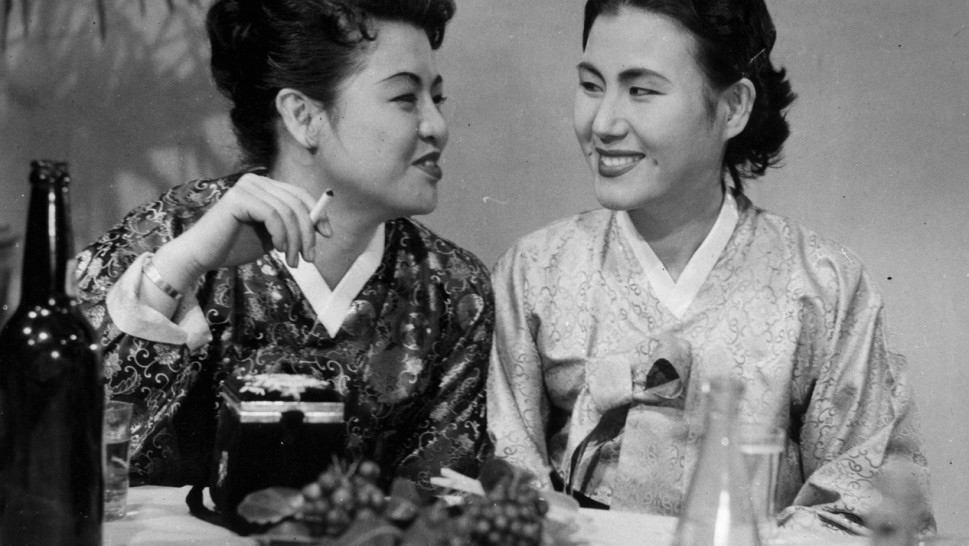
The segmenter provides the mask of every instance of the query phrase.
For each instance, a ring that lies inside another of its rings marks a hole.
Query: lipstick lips
[[[597,170],[600,176],[611,178],[621,176],[636,167],[645,156],[643,153],[626,151],[608,150],[596,148],[597,164]]]
[[[422,156],[411,164],[423,171],[436,181],[441,179],[444,173],[438,163],[441,155],[440,151],[433,151]]]

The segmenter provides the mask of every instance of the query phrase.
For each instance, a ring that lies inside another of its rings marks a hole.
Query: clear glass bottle
[[[739,407],[744,385],[727,377],[715,377],[703,385],[706,405],[705,427],[700,443],[699,455],[675,533],[673,546],[759,546],[761,543],[751,504],[748,474],[737,442],[738,436]]]
[[[31,189],[25,244],[20,304],[0,331],[0,544],[21,546],[78,545],[100,545],[103,504],[102,465],[102,419],[104,400],[104,384],[99,350],[93,330],[74,301],[73,243],[70,221],[67,165],[59,162],[34,161],[30,178]]]

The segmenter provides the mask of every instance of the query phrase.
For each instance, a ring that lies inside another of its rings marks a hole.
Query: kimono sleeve
[[[487,435],[486,398],[485,393],[488,357],[493,336],[494,318],[493,292],[486,268],[475,258],[465,255],[464,259],[451,261],[452,271],[447,282],[450,302],[447,314],[450,332],[442,336],[441,343],[447,348],[434,375],[440,378],[437,387],[429,392],[429,397],[421,412],[422,417],[398,432],[396,443],[397,474],[411,478],[422,488],[430,489],[430,478],[439,475],[442,468],[449,468],[463,474],[477,477],[481,464],[491,453],[491,444]]]
[[[202,366],[209,352],[204,347],[193,354],[185,344],[156,342],[126,333],[116,324],[108,310],[109,294],[130,267],[146,254],[152,252],[184,231],[201,212],[201,207],[193,207],[179,195],[184,189],[180,187],[171,190],[159,199],[134,209],[117,225],[78,255],[78,286],[82,309],[99,336],[109,397],[131,402],[135,405],[132,427],[131,469],[133,482],[175,485],[192,482],[208,463],[200,456],[196,457],[210,432],[205,427],[176,423],[176,417],[189,402],[186,394],[201,385],[211,373]]]
[[[494,344],[492,349],[488,382],[488,400],[489,432],[495,445],[495,455],[536,475],[540,487],[549,487],[551,468],[546,441],[550,404],[544,385],[542,362],[535,341],[534,326],[530,318],[527,268],[535,258],[522,251],[513,249],[496,266],[493,273],[497,321]]]
[[[906,373],[905,358],[892,352],[887,345],[882,299],[869,276],[861,269],[855,277],[841,272],[839,295],[823,323],[827,333],[814,332],[814,341],[802,341],[802,345],[815,344],[817,357],[812,365],[810,398],[806,410],[800,418],[799,444],[804,483],[790,507],[781,513],[781,522],[785,527],[810,526],[819,522],[825,527],[865,535],[880,500],[877,483],[904,481],[912,483],[912,510],[922,531],[934,530],[935,525],[929,501],[928,470],[920,436],[916,408]]]
[[[143,377],[150,377],[138,371],[152,362],[172,364],[184,360],[189,350],[182,344],[156,343],[126,333],[115,322],[108,308],[108,301],[113,289],[133,265],[137,264],[145,254],[151,253],[177,236],[183,229],[174,218],[166,201],[162,199],[139,207],[128,214],[124,220],[84,250],[78,257],[78,283],[83,311],[100,336],[105,370],[112,396],[132,394]]]

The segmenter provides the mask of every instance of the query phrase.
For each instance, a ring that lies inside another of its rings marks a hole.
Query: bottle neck
[[[735,441],[737,432],[740,402],[743,391],[743,386],[733,381],[718,378],[711,382],[706,397],[707,406],[705,428],[708,441],[720,443],[727,436]]]
[[[22,305],[32,305],[41,304],[53,299],[67,296],[67,264],[73,257],[73,243],[69,212],[68,186],[57,180],[32,181],[32,184],[24,249],[21,295]]]

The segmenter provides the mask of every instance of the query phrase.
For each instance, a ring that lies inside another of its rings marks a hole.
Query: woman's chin
[[[410,203],[405,214],[401,216],[417,216],[431,214],[437,207],[437,197],[435,193],[433,197],[429,196],[414,203]]]
[[[597,200],[602,207],[612,210],[628,210],[636,208],[637,202],[627,192],[617,191],[619,188],[612,187],[612,188],[605,187],[597,182],[595,192]]]

